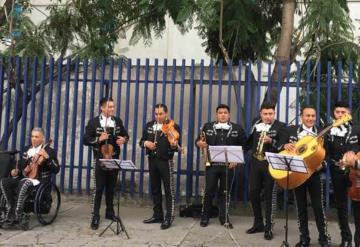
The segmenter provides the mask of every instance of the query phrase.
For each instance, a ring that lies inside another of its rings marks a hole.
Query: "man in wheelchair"
[[[54,150],[48,145],[50,143],[45,143],[44,131],[40,128],[34,128],[31,133],[31,144],[25,148],[20,160],[16,163],[16,168],[11,170],[10,177],[2,178],[0,182],[0,186],[1,192],[5,200],[7,209],[4,221],[10,224],[15,224],[20,223],[25,200],[31,188],[51,181],[51,175],[59,172],[59,164]]]

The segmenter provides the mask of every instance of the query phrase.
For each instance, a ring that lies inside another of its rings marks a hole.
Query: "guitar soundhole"
[[[298,155],[299,155],[303,154],[306,150],[306,145],[304,145],[298,148],[298,153],[297,151]]]

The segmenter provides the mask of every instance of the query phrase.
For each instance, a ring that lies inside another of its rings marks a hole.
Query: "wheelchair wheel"
[[[56,218],[57,217],[61,202],[60,192],[56,185],[52,183],[45,183],[47,184],[42,184],[37,191],[35,198],[34,208],[34,212],[37,217],[39,222],[43,225],[47,225],[52,223]]]
[[[7,211],[6,206],[6,202],[4,197],[0,192],[0,228],[2,227],[2,223],[4,222],[6,215]]]

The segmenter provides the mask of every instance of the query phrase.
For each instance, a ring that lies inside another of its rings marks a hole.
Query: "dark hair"
[[[304,106],[303,106],[301,110],[300,111],[300,115],[302,115],[305,108],[306,109],[312,109],[316,111],[316,110],[315,106],[309,104]]]
[[[107,102],[113,102],[114,100],[110,97],[105,97],[101,99],[100,102],[100,106],[104,106]]]
[[[154,109],[164,108],[163,109],[166,114],[168,111],[168,109],[166,105],[161,103],[159,103],[155,105]]]
[[[346,101],[337,101],[334,105],[333,110],[335,110],[335,108],[340,107],[349,108],[349,103]]]
[[[274,103],[270,102],[265,102],[261,105],[260,110],[260,111],[264,109],[271,109],[275,110],[276,105]]]
[[[34,127],[31,132],[40,132],[44,137],[45,135],[45,131],[40,127]]]
[[[230,109],[228,105],[224,104],[219,104],[216,109],[216,113],[219,109],[227,109],[229,113],[230,111]]]

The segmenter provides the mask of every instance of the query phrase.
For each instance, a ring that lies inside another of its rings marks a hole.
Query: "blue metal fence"
[[[278,88],[277,118],[284,122],[297,124],[301,102],[314,104],[319,110],[318,115],[325,122],[330,121],[332,103],[338,99],[347,99],[355,112],[358,121],[359,89],[355,71],[357,67],[351,64],[346,74],[341,62],[335,64],[327,63],[324,72],[320,63],[316,64],[295,62],[291,67],[288,62],[286,73],[283,78],[279,65],[279,75],[275,82],[270,79],[275,65],[270,62],[242,63],[223,65],[222,61],[215,65],[211,60],[208,65],[203,61],[180,61],[174,60],[169,64],[167,60],[159,61],[122,59],[80,60],[45,58],[17,58],[0,58],[0,103],[1,107],[0,122],[1,145],[3,149],[23,149],[30,139],[29,130],[36,126],[45,128],[47,139],[51,138],[61,165],[60,175],[57,182],[63,192],[89,193],[92,185],[92,158],[90,149],[83,146],[82,138],[87,121],[98,114],[100,98],[110,91],[116,103],[116,115],[122,118],[125,126],[129,130],[130,142],[122,148],[122,159],[132,159],[138,168],[135,172],[122,171],[121,182],[121,189],[133,196],[137,194],[141,196],[149,192],[148,167],[143,150],[138,147],[143,127],[153,116],[152,106],[159,102],[167,104],[170,110],[170,115],[181,127],[185,155],[176,155],[176,196],[200,196],[203,185],[203,168],[199,151],[194,145],[194,140],[199,133],[200,128],[205,122],[214,120],[215,106],[220,103],[230,104],[232,120],[243,125],[247,133],[250,131],[252,118],[256,117],[267,87],[273,86]],[[247,201],[248,181],[248,163],[237,169],[235,185],[235,199]],[[326,201],[329,206],[329,171],[324,175],[326,179]],[[15,74],[14,78],[9,77],[12,70]],[[337,70],[337,75],[332,74]]]

